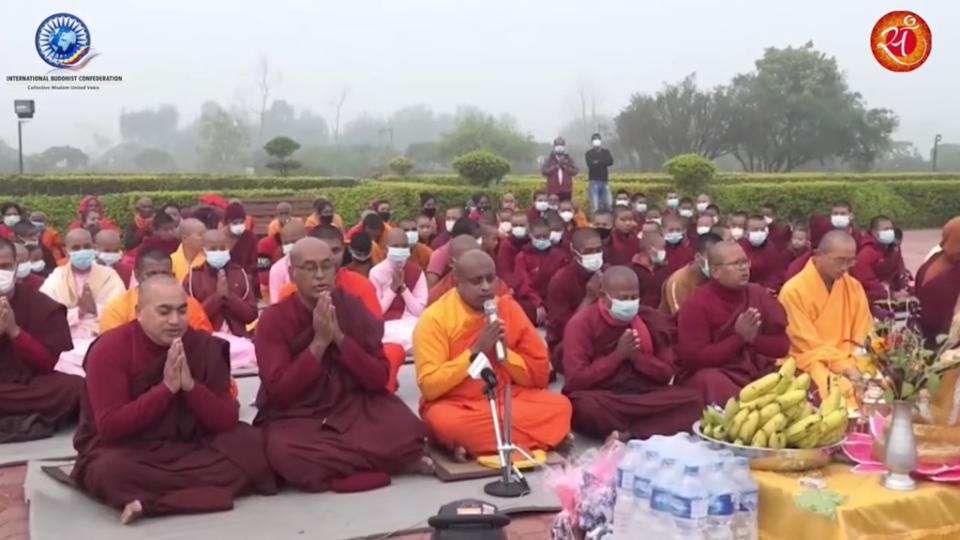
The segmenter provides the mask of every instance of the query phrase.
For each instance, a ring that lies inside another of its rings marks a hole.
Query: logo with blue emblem
[[[81,19],[69,13],[57,13],[46,18],[39,26],[36,32],[35,41],[36,49],[40,57],[49,65],[59,69],[80,70],[97,55],[91,48],[91,37],[89,29]]]

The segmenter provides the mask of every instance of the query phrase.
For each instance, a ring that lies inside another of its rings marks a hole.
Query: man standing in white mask
[[[579,171],[572,158],[566,151],[565,140],[561,137],[554,139],[554,148],[545,160],[541,169],[542,174],[546,177],[548,194],[566,195],[560,199],[570,199],[573,191],[573,180]]]
[[[602,146],[602,139],[600,133],[594,133],[591,139],[592,147],[586,153],[585,158],[588,168],[588,177],[589,181],[588,192],[591,208],[591,214],[601,208],[609,210],[612,204],[612,197],[609,185],[608,169],[614,162],[610,151]]]

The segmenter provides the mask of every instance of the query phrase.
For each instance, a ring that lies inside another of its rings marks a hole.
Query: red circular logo
[[[889,70],[897,72],[909,72],[918,68],[928,59],[932,45],[932,39],[930,27],[920,16],[910,11],[892,11],[880,18],[874,26],[870,38],[870,44],[873,55],[880,64]]]

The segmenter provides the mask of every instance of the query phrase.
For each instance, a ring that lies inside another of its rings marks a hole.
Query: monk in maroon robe
[[[203,234],[206,263],[198,269],[192,269],[184,285],[187,292],[201,303],[215,331],[228,331],[237,337],[250,337],[246,327],[257,319],[258,313],[256,296],[254,292],[258,287],[254,277],[237,264],[233,262],[224,233],[217,230],[209,230]]]
[[[513,278],[516,259],[521,251],[530,243],[528,218],[526,214],[521,212],[515,212],[511,218],[511,231],[499,243],[495,263],[501,279],[514,284]]]
[[[896,241],[894,225],[891,219],[884,216],[878,216],[871,219],[871,232],[863,235],[855,264],[850,270],[850,275],[860,281],[871,303],[889,298],[902,299],[907,298],[906,285],[906,270],[902,254]]]
[[[810,251],[810,239],[808,229],[804,226],[798,226],[791,229],[791,238],[784,251],[784,256],[788,268],[797,258],[808,256]]]
[[[931,348],[935,349],[939,345],[936,341],[938,335],[948,334],[960,291],[960,217],[955,217],[945,224],[942,232],[941,251],[929,258],[918,270],[915,283],[916,295],[920,302],[921,309],[920,318],[920,327]]]
[[[679,380],[684,385],[699,390],[706,403],[724,404],[729,397],[736,395],[744,385],[774,369],[776,359],[784,357],[789,351],[790,343],[786,333],[787,318],[783,307],[763,286],[749,283],[749,259],[740,246],[732,242],[723,242],[713,246],[708,253],[711,280],[696,290],[685,302],[678,313],[678,340],[677,351],[681,365]]]
[[[738,241],[750,260],[750,282],[763,286],[772,294],[776,294],[783,285],[786,266],[782,251],[774,242],[769,239],[769,229],[763,216],[755,215],[748,218],[745,236]]]
[[[99,500],[122,511],[121,523],[128,523],[142,515],[150,516],[230,510],[236,496],[250,493],[275,494],[277,485],[264,453],[264,440],[261,431],[239,421],[239,406],[230,395],[229,346],[225,341],[187,327],[187,300],[181,285],[170,275],[156,275],[139,284],[137,319],[103,334],[90,348],[85,359],[86,391],[74,445],[79,454],[72,476],[80,488]]]
[[[76,420],[83,383],[82,378],[53,371],[60,353],[73,348],[65,307],[37,290],[16,282],[17,259],[14,246],[8,239],[0,239],[0,443],[33,440],[52,436],[58,429]]]
[[[685,230],[684,219],[673,215],[667,215],[663,217],[662,233],[666,243],[666,268],[668,276],[674,272],[689,264],[694,259],[694,251],[693,246],[686,237]]]
[[[637,234],[639,229],[633,209],[626,207],[616,206],[613,210],[613,229],[610,235],[610,243],[605,252],[604,259],[608,265],[628,265],[639,249]]]
[[[834,228],[831,223],[831,218],[818,214],[814,214],[809,221],[809,246],[818,245],[825,235]],[[785,282],[801,272],[812,256],[812,250],[808,248],[805,253],[801,254],[788,265],[785,277]]]
[[[152,249],[158,249],[169,255],[177,251],[181,242],[178,233],[178,228],[179,222],[172,216],[164,211],[155,215],[153,219],[150,233],[144,237],[137,248],[138,252],[145,252]]]
[[[288,484],[303,491],[359,491],[388,485],[391,474],[429,468],[432,464],[424,455],[426,427],[398,397],[386,390],[389,367],[382,347],[384,323],[366,310],[358,298],[333,286],[337,266],[328,245],[315,237],[297,241],[291,253],[291,278],[299,292],[264,310],[255,339],[261,384],[257,400],[258,413],[255,422],[266,434],[267,455],[275,472]]]
[[[525,213],[527,217],[528,223],[531,223],[538,218],[543,218],[545,213],[550,209],[550,204],[548,200],[548,195],[546,191],[537,191],[534,195],[534,200],[533,205],[526,210]]]
[[[666,248],[664,239],[659,233],[647,233],[638,241],[639,251],[633,258],[629,266],[636,274],[639,282],[640,292],[640,304],[655,309],[660,307],[663,284],[670,275],[666,265]]]
[[[546,323],[546,300],[550,279],[556,271],[567,263],[570,255],[553,244],[550,239],[550,229],[545,219],[536,219],[530,226],[531,241],[517,257],[515,268],[515,286],[510,284],[514,289],[516,298],[533,324],[538,326]]]
[[[779,220],[778,221],[777,208],[775,204],[767,202],[761,206],[761,215],[767,225],[769,234],[768,239],[781,250],[787,249],[791,245],[792,231],[790,225]]]
[[[257,264],[257,240],[252,230],[248,230],[245,210],[240,202],[231,202],[224,211],[223,225],[229,247],[231,261],[245,271],[252,279],[254,284],[259,282]],[[259,287],[254,287],[255,298],[259,298],[260,292]]]
[[[593,228],[580,228],[575,231],[572,237],[572,260],[551,275],[546,297],[546,341],[550,355],[551,362],[555,371],[562,372],[562,344],[565,327],[572,316],[579,310],[596,302],[600,294],[603,262],[603,249],[599,234]]]
[[[671,345],[671,327],[666,318],[656,310],[639,306],[640,286],[635,274],[626,267],[611,267],[603,273],[603,295],[600,301],[577,312],[568,323],[564,338],[563,357],[565,384],[563,390],[573,405],[572,425],[578,432],[600,438],[613,437],[622,439],[645,438],[655,434],[670,435],[683,431],[688,431],[701,412],[704,402],[696,389],[669,385],[675,374],[675,355]]]

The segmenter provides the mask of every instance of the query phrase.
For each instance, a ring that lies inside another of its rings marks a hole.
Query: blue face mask
[[[672,245],[678,244],[682,241],[684,236],[682,232],[670,232],[663,235],[666,242]]]
[[[609,310],[612,317],[617,320],[623,322],[629,322],[636,316],[639,310],[639,299],[629,300],[620,300],[608,297],[611,303]]]
[[[69,257],[71,265],[75,268],[82,271],[90,268],[94,262],[96,254],[93,249],[82,249],[69,252]]]
[[[877,232],[877,239],[880,244],[887,245],[892,245],[895,241],[895,231],[891,229],[889,230],[885,230]]]
[[[391,262],[398,264],[404,264],[410,257],[411,253],[409,248],[397,247],[389,247],[387,257]]]
[[[541,239],[533,238],[532,241],[532,245],[536,250],[543,251],[548,250],[553,244],[549,238],[545,239]]]
[[[225,267],[230,261],[230,252],[226,250],[211,250],[205,251],[206,257],[206,262],[212,267],[219,270]]]
[[[39,231],[43,231],[45,228],[45,222],[42,222],[32,221],[33,226]]]

